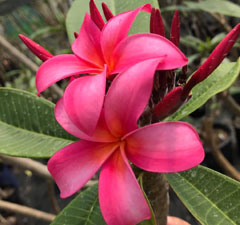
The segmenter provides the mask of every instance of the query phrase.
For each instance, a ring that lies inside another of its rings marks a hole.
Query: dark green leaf
[[[71,142],[76,139],[66,132],[56,121],[54,115],[54,104],[44,99],[36,97],[36,96],[27,92],[15,89],[5,88],[0,88],[0,153],[13,156],[39,158],[49,158],[54,153]]]
[[[206,225],[240,225],[240,183],[226,176],[202,166],[197,167],[192,169],[181,173],[165,174],[171,186],[181,200],[189,210],[197,219],[201,224]]]
[[[52,225],[106,225],[101,214],[99,206],[98,197],[98,185],[96,184],[91,187],[90,187],[85,191],[79,194],[74,200],[70,202],[68,206],[64,208],[51,224]]]

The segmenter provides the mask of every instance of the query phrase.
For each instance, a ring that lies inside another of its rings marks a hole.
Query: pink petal
[[[106,70],[102,73],[97,75],[88,75],[77,79],[71,82],[66,89],[64,95],[64,106],[69,117],[75,125],[85,133],[90,136],[91,136],[96,128],[100,115],[102,108],[104,98],[105,94],[106,78]]]
[[[151,217],[150,211],[146,201],[136,180],[135,176],[130,167],[123,151],[117,150],[104,164],[100,174],[99,187],[99,198],[100,206],[102,213],[103,217],[108,225],[133,225],[137,224],[143,220]]]
[[[101,32],[94,22],[91,19],[87,12],[86,14],[83,23],[81,27],[80,32],[76,40],[73,42],[72,49],[74,53],[75,54],[82,59],[98,67],[103,69],[104,65],[104,61],[101,50],[100,43],[100,36]]]
[[[71,120],[67,114],[65,109],[64,107],[63,98],[61,98],[57,103],[55,107],[55,115],[56,119],[61,126],[68,132],[73,135],[79,138],[86,140],[98,142],[113,142],[117,140],[117,139],[113,137],[106,126],[103,113],[101,113],[100,118],[98,122],[98,124],[94,133],[91,137],[82,132]]]
[[[54,56],[41,46],[35,42],[21,34],[18,35],[19,37],[22,41],[30,50],[34,54],[40,59],[43,61],[45,61],[53,57]]]
[[[177,68],[182,67],[187,64],[188,60],[180,50],[171,42],[165,38],[159,35],[155,34],[136,34],[130,36],[119,43],[113,53],[112,60],[112,65],[114,62],[114,69],[112,73],[118,73],[125,70],[128,67],[137,63],[138,62],[150,59],[163,57],[164,59],[158,66],[158,70],[169,70]]]
[[[52,58],[48,60],[42,64],[37,72],[36,79],[36,85],[38,92],[39,93],[40,93],[53,84],[60,80],[71,76],[80,74],[85,73],[93,73],[100,72],[101,70],[86,63],[75,56],[75,55],[66,54],[64,55],[59,55]]]
[[[136,165],[141,168],[148,171],[155,172],[161,172],[165,173],[172,172],[177,172],[186,170],[196,166],[201,163],[204,157],[204,150],[201,142],[197,133],[194,128],[190,125],[184,122],[161,122],[155,124],[144,127],[135,131],[130,134],[125,138],[126,144],[126,152],[128,159],[132,161]]]
[[[110,62],[111,56],[112,53],[116,45],[122,40],[127,37],[129,31],[131,26],[139,12],[142,11],[151,12],[151,6],[149,3],[138,8],[137,9],[122,13],[113,17],[113,18],[109,20],[105,26],[102,31],[101,38],[101,43],[102,49],[104,56],[106,62]]]
[[[86,184],[87,181],[94,175],[104,162],[112,153],[116,147],[114,144],[108,144],[92,142],[85,141],[81,140],[67,146],[63,148],[52,156],[48,162],[48,169],[51,174],[56,182],[60,190],[61,194],[61,198],[66,198],[73,194]]]
[[[151,59],[134,65],[127,70],[123,73],[118,75],[114,80],[111,86],[105,99],[104,111],[105,115],[106,122],[112,134],[113,134],[117,137],[120,137],[129,132],[133,130],[137,129],[137,121],[140,116],[145,108],[150,96],[152,90],[154,73],[159,62],[159,59]]]

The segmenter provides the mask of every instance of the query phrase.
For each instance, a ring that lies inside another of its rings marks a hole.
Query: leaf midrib
[[[69,139],[62,138],[50,135],[49,135],[42,133],[35,132],[31,130],[20,128],[22,127],[18,127],[11,124],[5,123],[7,122],[0,121],[0,125],[2,123],[4,125],[13,128],[11,129],[20,130],[21,133],[31,133],[37,136],[41,136],[45,138],[53,138],[57,140],[71,142],[69,143],[75,142]]]

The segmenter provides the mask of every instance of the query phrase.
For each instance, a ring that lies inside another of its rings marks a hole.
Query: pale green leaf
[[[98,192],[98,185],[96,184],[81,193],[64,208],[51,224],[52,225],[106,225],[101,214],[100,207],[99,209]]]
[[[227,16],[236,17],[240,17],[240,6],[230,1],[226,0],[206,0],[204,1],[195,2],[189,1],[185,1],[185,4],[191,9],[200,10],[214,13],[218,13]]]
[[[177,9],[185,12],[198,10],[205,11],[211,13],[218,13],[226,16],[235,17],[240,17],[240,6],[236,4],[231,1],[227,0],[205,0],[196,2],[192,1],[184,1],[184,5],[181,5],[169,6],[162,9],[162,12],[173,11],[177,10]]]
[[[54,153],[71,142],[76,139],[66,132],[56,121],[54,115],[54,104],[44,99],[27,92],[15,89],[5,88],[0,88],[0,153],[13,156],[39,158],[49,158]]]
[[[202,166],[197,167],[192,169],[181,173],[165,174],[171,186],[175,192],[188,209],[199,222],[204,225],[240,225],[240,183],[228,177],[217,172]]]
[[[186,103],[176,112],[172,115],[169,117],[165,119],[168,121],[177,121],[188,115],[197,109],[201,106],[210,98],[216,94],[222,91],[223,91],[231,86],[238,76],[240,72],[240,57],[239,60],[235,63],[223,63],[205,80],[193,88],[192,93],[192,98]]]
[[[74,36],[73,33],[75,32],[79,32],[82,23],[86,12],[89,12],[89,0],[75,0],[72,5],[67,15],[66,21],[66,25],[68,36],[71,44],[74,40]],[[113,13],[115,15],[116,15],[122,12],[134,9],[138,7],[147,3],[150,3],[153,7],[158,8],[159,8],[157,0],[132,0],[128,1],[122,0],[105,0],[104,2],[106,3]],[[136,33],[149,32],[149,23],[150,14],[145,12],[141,12],[134,23],[131,30],[130,29],[130,34]],[[95,2],[97,6],[103,17],[104,19],[101,6],[102,0],[95,0]]]

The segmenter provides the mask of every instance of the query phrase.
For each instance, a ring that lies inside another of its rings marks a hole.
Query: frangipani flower
[[[87,75],[75,84],[74,88],[77,89],[78,98],[82,99],[84,107],[72,109],[70,114],[74,114],[74,120],[85,133],[90,135],[94,132],[101,110],[105,92],[105,79],[122,72],[133,65],[139,62],[150,59],[159,58],[159,63],[156,69],[163,70],[167,70],[177,68],[186,65],[187,59],[179,49],[175,45],[165,38],[155,34],[137,34],[127,37],[128,32],[135,18],[140,11],[151,12],[151,6],[147,4],[138,8],[115,16],[108,20],[101,31],[87,12],[78,36],[72,46],[73,54],[67,54],[55,56],[49,59],[42,64],[37,72],[36,81],[37,89],[39,93],[43,91],[48,87],[59,80],[81,74],[92,74]],[[68,104],[75,105],[75,97],[70,101],[64,100],[65,108],[68,109],[70,108]],[[69,96],[68,91],[72,92],[69,87],[64,96]],[[106,74],[103,76],[98,76],[103,72]],[[92,75],[97,73],[97,77]]]
[[[84,186],[89,179],[101,168],[99,183],[99,200],[102,213],[105,220],[108,225],[133,225],[151,217],[150,211],[136,179],[128,161],[129,160],[137,166],[147,171],[168,173],[181,171],[189,169],[199,164],[204,159],[204,151],[198,135],[192,126],[183,122],[162,122],[138,128],[137,121],[147,105],[152,90],[154,73],[159,63],[159,59],[150,59],[136,64],[121,73],[115,78],[106,95],[103,109],[95,131],[92,137],[83,133],[81,129],[72,115],[66,112],[66,108],[64,103],[65,98],[60,99],[55,108],[55,115],[57,120],[63,128],[73,135],[80,138],[81,140],[67,146],[54,154],[48,163],[48,168],[60,189],[62,198],[68,197]],[[82,77],[71,82],[68,87],[75,86],[78,81],[85,78]],[[105,77],[107,72],[103,72],[95,77]]]

